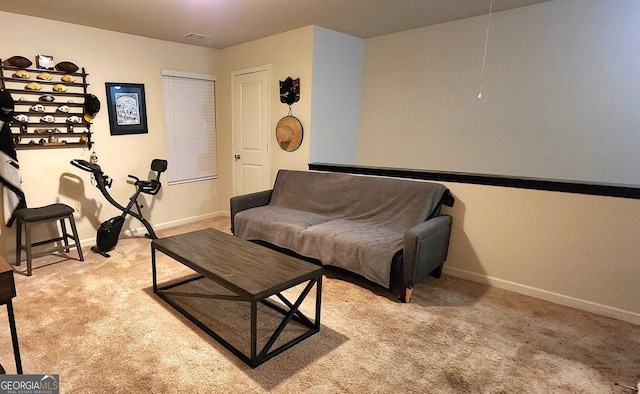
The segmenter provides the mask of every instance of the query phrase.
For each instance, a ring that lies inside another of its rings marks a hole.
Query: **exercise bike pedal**
[[[91,249],[92,251],[101,255],[106,258],[110,258],[111,256],[107,253],[104,251],[99,250],[96,246],[91,247]]]

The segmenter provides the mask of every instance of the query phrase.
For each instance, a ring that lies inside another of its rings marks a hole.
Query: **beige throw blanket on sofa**
[[[324,264],[340,267],[360,275],[385,287],[389,287],[391,262],[395,253],[403,248],[404,232],[438,213],[439,202],[447,189],[442,185],[433,183],[389,178],[358,176],[345,174],[281,170],[278,175],[269,205],[239,212],[235,217],[235,235],[245,239],[266,241],[273,244],[319,260]]]

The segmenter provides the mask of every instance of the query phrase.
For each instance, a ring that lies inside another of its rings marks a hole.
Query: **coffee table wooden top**
[[[270,249],[214,229],[204,229],[197,231],[153,240],[151,246],[185,265],[204,276],[217,282],[238,294],[242,294],[254,299],[261,299],[284,290],[304,281],[322,274],[323,268],[319,266]]]

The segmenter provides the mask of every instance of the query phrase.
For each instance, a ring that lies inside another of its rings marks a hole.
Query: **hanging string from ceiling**
[[[479,93],[477,97],[478,99],[482,99],[482,92],[484,77],[486,61],[488,42],[489,33],[492,11],[493,0],[490,0],[489,12],[486,30],[484,50],[482,67],[480,79]]]

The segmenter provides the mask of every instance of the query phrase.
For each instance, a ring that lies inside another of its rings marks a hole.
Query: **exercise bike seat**
[[[140,180],[135,182],[134,181],[134,185],[139,188],[141,192],[147,194],[154,195],[158,193],[161,187],[161,183],[155,180],[151,180],[147,181]]]
[[[133,175],[129,175],[129,177],[135,179],[134,185],[143,193],[151,195],[156,195],[160,190],[162,185],[159,180],[162,172],[166,171],[167,167],[167,161],[162,159],[154,159],[151,164],[151,170],[156,172],[156,179],[145,180],[141,180]]]

